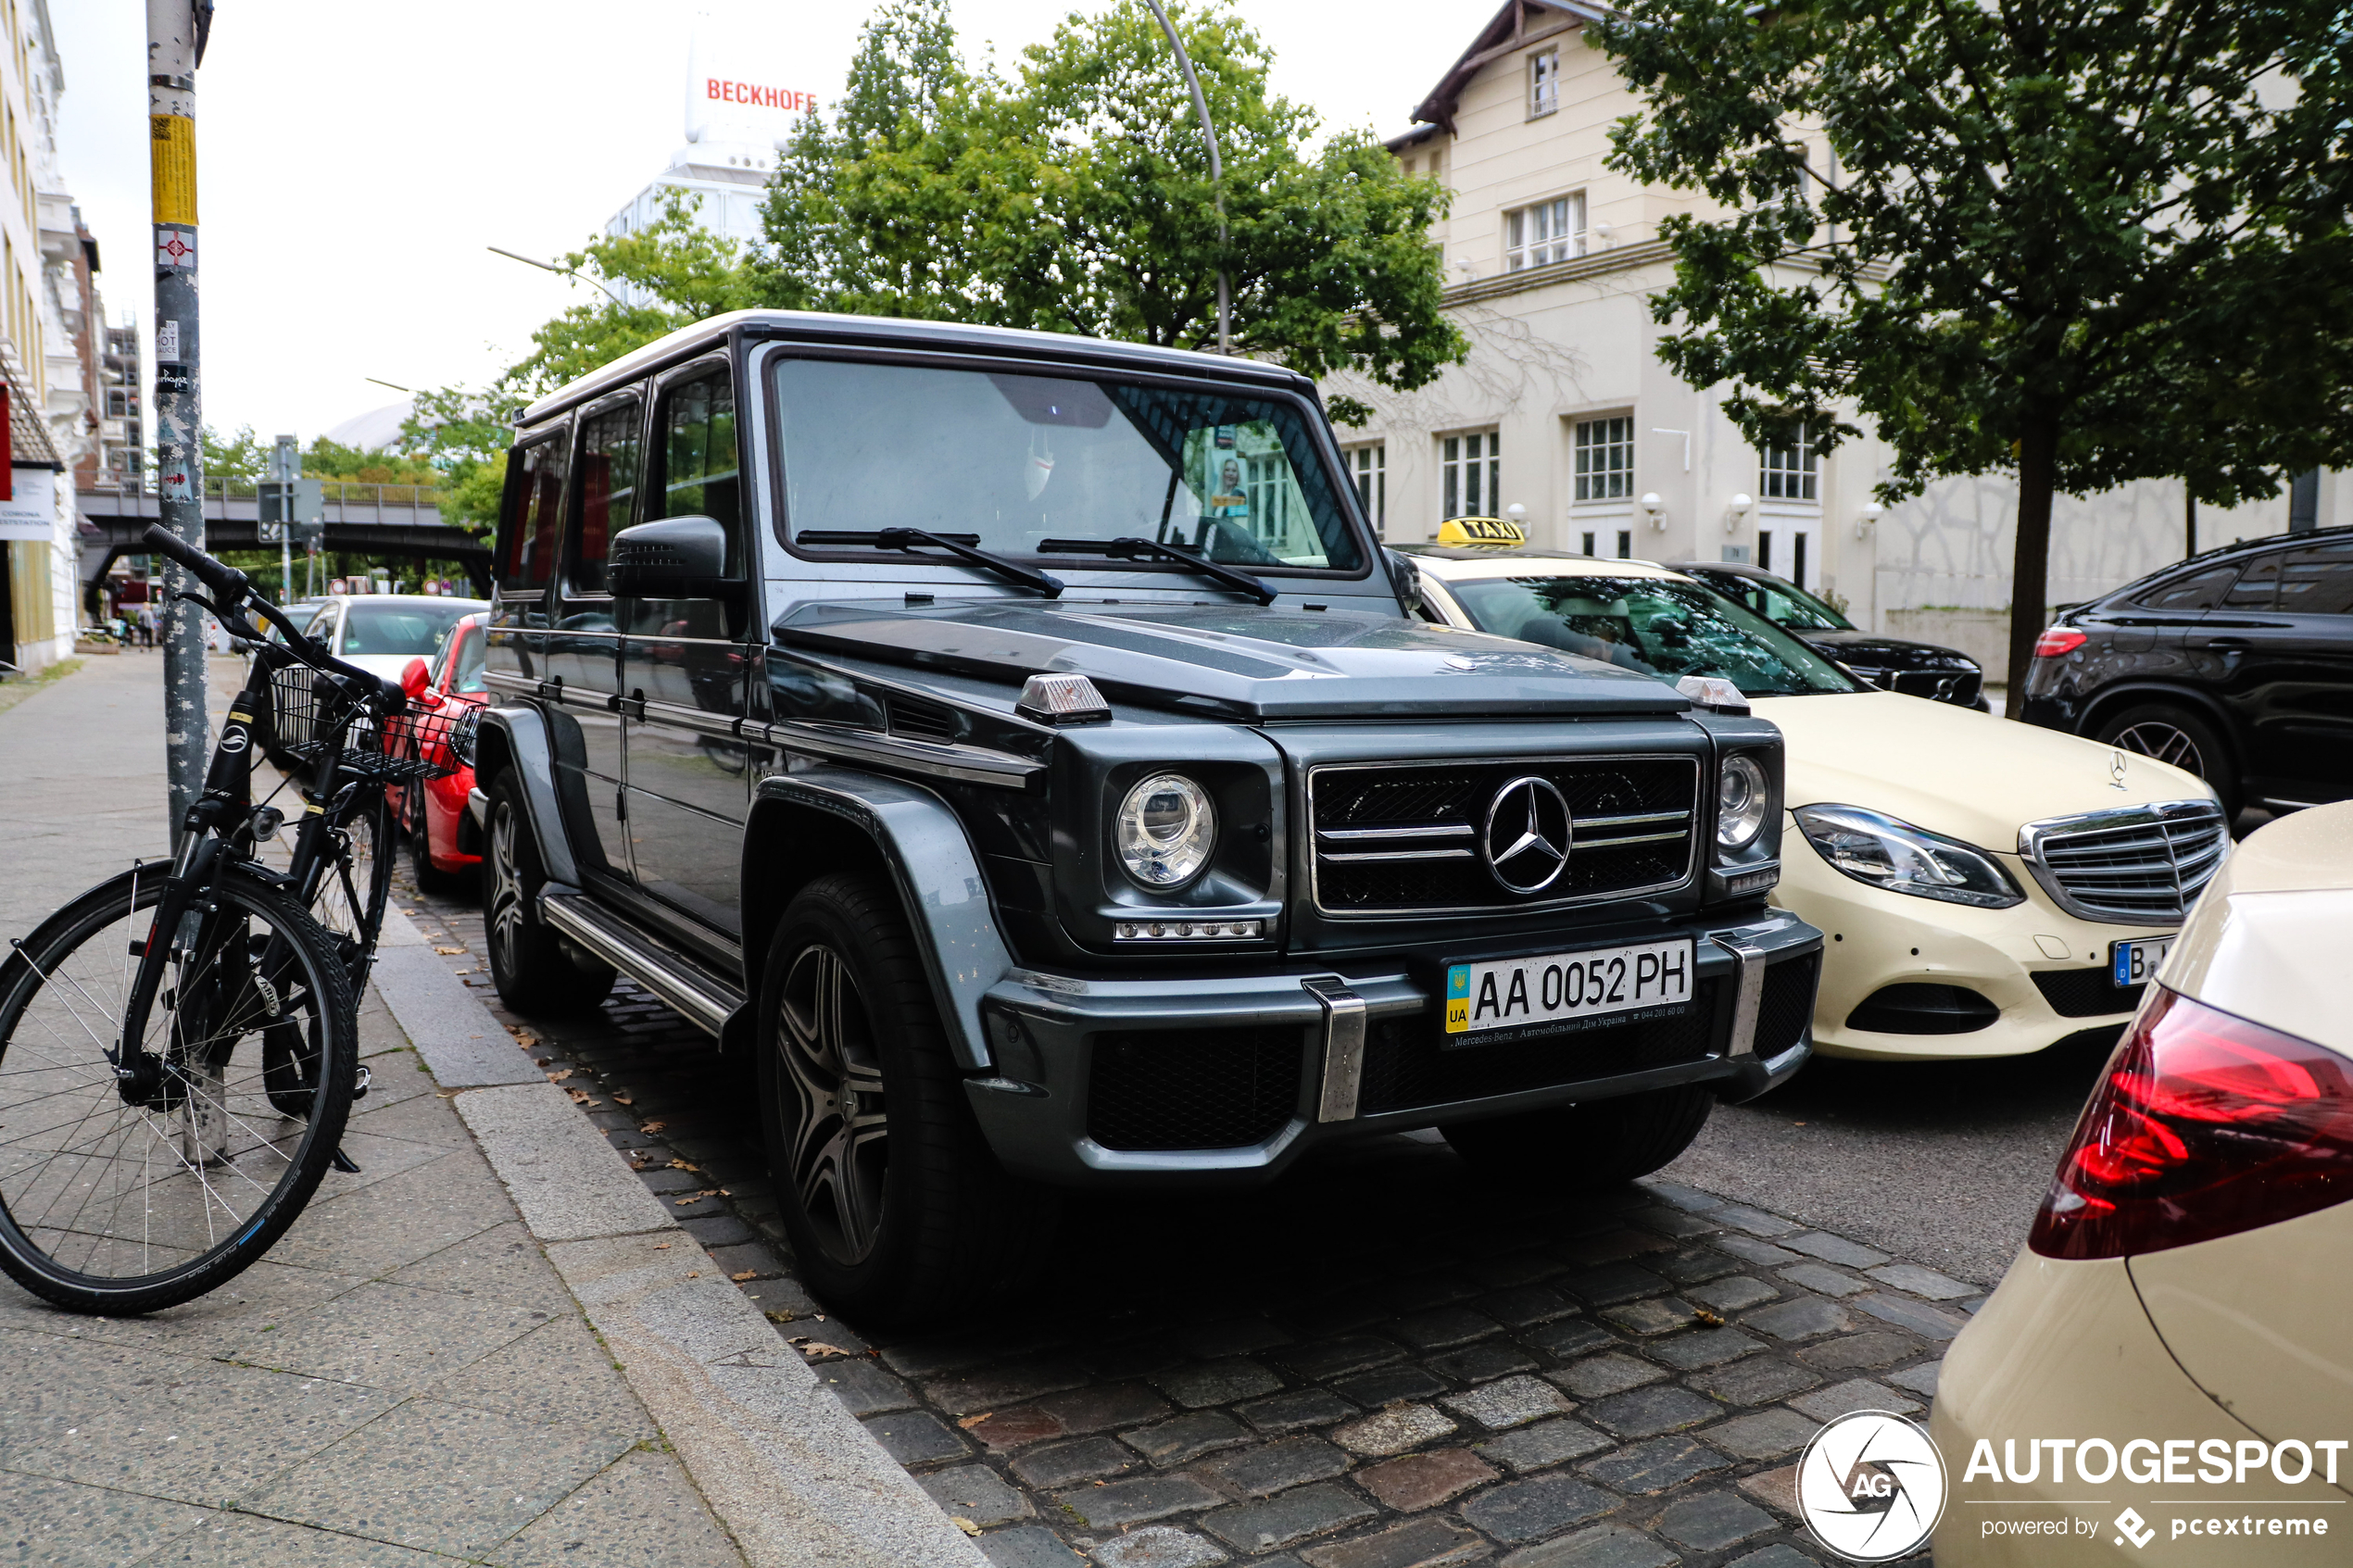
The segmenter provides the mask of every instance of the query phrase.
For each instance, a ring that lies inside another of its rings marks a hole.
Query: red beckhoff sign
[[[806,92],[706,77],[706,97],[712,100],[788,110],[802,110],[815,107],[814,95]]]

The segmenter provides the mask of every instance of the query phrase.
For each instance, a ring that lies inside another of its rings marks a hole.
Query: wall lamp
[[[1725,530],[1728,534],[1737,533],[1754,504],[1753,498],[1745,493],[1736,493],[1730,499],[1725,516]]]
[[[1880,503],[1873,501],[1865,504],[1860,509],[1855,533],[1858,539],[1869,537],[1872,528],[1885,513],[1886,508]]]
[[[1655,530],[1664,531],[1666,527],[1666,507],[1660,495],[1655,493],[1646,493],[1641,498],[1639,504],[1641,510]]]

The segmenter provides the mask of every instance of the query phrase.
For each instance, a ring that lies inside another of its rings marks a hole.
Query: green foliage
[[[1702,190],[1731,216],[1673,216],[1662,226],[1679,258],[1676,284],[1654,300],[1666,360],[1690,383],[1728,386],[1727,411],[1755,442],[1805,419],[1818,451],[1856,433],[1841,409],[1867,414],[1894,454],[1881,496],[1894,501],[1938,476],[2017,469],[2020,483],[2012,677],[2043,609],[2051,493],[2085,493],[2143,477],[2181,476],[2197,498],[2222,504],[2273,494],[2282,473],[2353,457],[2353,243],[2347,227],[2353,48],[2339,0],[2093,0],[2063,6],[2051,0],[1804,0],[1761,12],[1742,0],[1628,0],[1623,19],[1596,31],[1647,105],[1616,130],[1613,165],[1642,181]]]
[[[369,451],[346,446],[321,436],[315,439],[302,453],[302,470],[305,476],[325,480],[380,484],[438,486],[446,481],[443,473],[422,457],[389,451]]]
[[[273,448],[262,445],[250,425],[240,425],[234,436],[224,441],[211,426],[203,427],[200,436],[203,469],[205,476],[251,480],[268,473]]]
[[[1232,12],[1214,4],[1175,12],[1218,131],[1224,179],[1214,182],[1188,90],[1159,25],[1136,0],[1066,20],[1050,42],[1026,50],[1014,80],[967,70],[957,58],[944,0],[892,0],[869,22],[832,124],[811,114],[779,169],[764,215],[770,246],[761,262],[771,302],[832,310],[972,321],[1189,347],[1215,346],[1219,267],[1230,275],[1234,349],[1319,377],[1346,367],[1401,389],[1425,384],[1466,348],[1439,307],[1443,271],[1427,232],[1446,201],[1435,181],[1410,179],[1368,134],[1341,133],[1311,158],[1303,146],[1317,126],[1312,111],[1268,93],[1271,52]]]

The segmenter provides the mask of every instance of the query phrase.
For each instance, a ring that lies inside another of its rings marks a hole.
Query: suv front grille
[[[2208,799],[2119,809],[2027,824],[2020,832],[2020,853],[2044,888],[2062,909],[2085,920],[2130,924],[2169,924],[2180,922],[2220,866],[2229,848],[2227,823],[2219,807]]]
[[[1315,902],[1326,914],[1493,913],[1664,891],[1691,878],[1700,766],[1690,755],[1334,765],[1314,769],[1307,781]],[[1491,872],[1482,846],[1490,809],[1507,784],[1532,775],[1558,788],[1569,808],[1571,838],[1566,865],[1554,882],[1529,895],[1513,894]]]

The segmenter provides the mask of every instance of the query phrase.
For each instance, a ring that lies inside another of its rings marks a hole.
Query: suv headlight
[[[1191,779],[1177,773],[1161,773],[1145,778],[1127,793],[1115,816],[1114,834],[1118,859],[1126,874],[1140,886],[1153,892],[1176,891],[1192,881],[1208,863],[1217,837],[1215,813],[1208,794]]]
[[[1764,768],[1753,757],[1743,754],[1727,759],[1719,774],[1717,839],[1720,848],[1730,851],[1741,850],[1755,840],[1767,821],[1772,805],[1770,782]]]
[[[1856,880],[1894,892],[1974,907],[2005,908],[2022,902],[2024,896],[2000,866],[1985,853],[1960,841],[1934,834],[1878,812],[1841,804],[1802,807],[1793,813],[1808,842],[1833,868]]]

